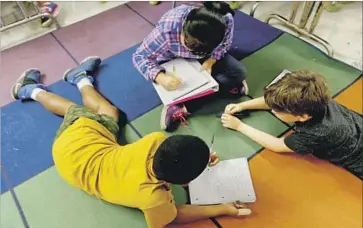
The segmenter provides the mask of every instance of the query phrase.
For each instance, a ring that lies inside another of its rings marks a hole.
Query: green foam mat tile
[[[131,123],[137,130],[143,136],[153,132],[160,131],[160,114],[163,106],[159,106],[145,114],[137,119],[132,121]],[[204,116],[195,116],[188,121],[189,124],[186,126],[180,126],[176,132],[172,133],[163,132],[167,135],[180,134],[187,134],[199,136],[201,138],[206,141],[210,141],[212,137],[212,133],[205,129],[205,125],[201,121]]]
[[[248,57],[241,61],[246,66],[248,73],[247,82],[250,90],[249,93],[252,97],[258,97],[263,95],[263,88],[267,85],[279,74],[285,69],[292,71],[294,70],[305,69],[314,71],[323,74],[328,82],[331,90],[334,95],[358,78],[361,72],[357,69],[336,60],[330,58],[325,55],[319,50],[296,37],[288,34],[284,34],[270,44]]]
[[[255,153],[263,147],[261,146],[250,139],[246,136],[240,133],[224,128],[221,123],[219,118],[215,118],[214,116],[205,117],[203,121],[208,123],[208,127],[211,132],[215,135],[214,144],[213,150],[218,153],[218,154],[222,160],[229,159],[244,157],[249,157]],[[287,130],[288,126],[284,124],[268,112],[266,111],[254,111],[256,112],[251,112],[250,116],[244,117],[241,120],[245,123],[257,129],[274,136],[278,136]]]
[[[19,228],[24,227],[23,223],[18,210],[16,206],[10,191],[8,191],[0,196],[1,211],[0,214],[0,227],[3,228]]]
[[[120,129],[118,143],[121,145],[126,145],[127,143],[131,143],[136,141],[140,138],[139,137],[136,133],[130,126],[128,123],[125,127],[121,128]]]
[[[167,135],[182,134],[188,134],[197,136],[201,138],[207,142],[211,141],[213,134],[207,130],[204,122],[202,122],[202,119],[209,115],[214,116],[218,113],[224,111],[226,105],[230,103],[236,103],[250,99],[246,96],[239,99],[233,99],[235,100],[227,99],[219,99],[211,103],[206,104],[198,110],[196,112],[194,116],[188,120],[188,125],[179,127],[176,132],[172,133],[163,132]],[[161,131],[160,124],[160,116],[163,105],[159,106],[133,121],[131,123],[138,131],[143,136],[156,131]]]
[[[210,144],[214,134],[215,140],[213,150],[218,153],[221,159],[227,159],[243,157],[249,157],[262,148],[262,147],[245,136],[240,133],[224,128],[221,123],[220,118],[218,118],[213,114],[200,114],[189,117],[188,121],[188,125],[186,126],[181,125],[174,133],[164,133],[168,135],[183,134],[188,134],[197,136],[204,140],[208,144]],[[284,124],[268,112],[266,111],[256,111],[250,113],[250,116],[242,118],[242,121],[258,129],[273,135],[277,136],[287,130],[288,126]],[[160,106],[147,113],[135,120],[131,122],[132,124],[141,135],[146,135],[156,131],[160,131],[160,126],[159,122],[162,106]],[[240,100],[245,100],[250,98],[245,97]],[[215,104],[211,104],[213,107]]]
[[[182,205],[187,203],[188,201],[188,194],[187,192],[182,186],[178,185],[172,185],[172,188],[171,188],[173,196],[174,196],[175,204],[178,205]]]
[[[143,214],[139,210],[111,204],[101,200],[69,185],[60,176],[54,166],[19,186],[15,190],[26,216],[30,227],[45,228],[51,227],[56,228],[74,227],[83,228],[97,228],[101,227],[114,228],[124,227],[141,228],[147,227]],[[172,191],[178,205],[187,202],[187,194],[183,188],[173,186]]]
[[[45,228],[51,227],[54,228],[77,227],[82,228],[90,228],[107,227],[111,228],[128,227],[146,227],[146,223],[142,217],[142,213],[137,210],[111,204],[93,197],[82,191],[73,187],[65,182],[59,175],[55,167],[52,167],[15,188],[15,190],[23,209],[30,227]]]
[[[111,204],[99,199],[69,185],[60,177],[55,167],[52,167],[15,188],[16,193],[27,218],[30,227],[45,228],[51,227],[54,228],[75,227],[82,228],[94,228],[105,227],[110,228],[129,227],[142,228],[147,227],[143,214],[139,210]],[[140,138],[128,125],[123,129],[121,129],[121,134],[125,137],[120,139],[121,144],[128,142],[133,142]],[[187,195],[184,189],[178,186],[173,186],[172,191],[178,205],[187,201]]]

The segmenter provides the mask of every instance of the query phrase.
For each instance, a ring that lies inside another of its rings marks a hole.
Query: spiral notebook
[[[196,60],[175,59],[160,65],[165,68],[167,75],[172,75],[174,74],[182,79],[182,83],[181,87],[176,90],[168,91],[160,85],[153,83],[153,85],[159,96],[164,105],[171,105],[180,103],[212,94],[218,91],[219,87],[218,83],[214,79],[209,73],[205,71],[201,71],[201,64]]]
[[[250,172],[247,158],[236,158],[238,159],[233,159],[221,161],[214,167],[207,167],[200,176],[199,176],[189,184],[189,191],[191,204],[198,205],[209,205],[234,202],[238,201],[247,203],[256,201],[256,197]]]

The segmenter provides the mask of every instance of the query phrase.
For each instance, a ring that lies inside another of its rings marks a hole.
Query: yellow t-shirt
[[[129,207],[138,208],[143,211],[149,227],[162,227],[175,219],[177,212],[173,196],[170,190],[167,190],[161,181],[157,180],[152,171],[152,163],[155,152],[166,137],[163,133],[152,133],[133,143],[121,147],[116,141],[113,135],[102,125],[96,121],[82,117],[77,120],[58,137],[54,143],[53,148],[53,158],[57,169],[61,177],[74,186],[88,193],[111,203],[117,204]]]

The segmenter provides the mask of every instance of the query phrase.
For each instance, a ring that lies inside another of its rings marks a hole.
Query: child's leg
[[[24,72],[12,89],[12,95],[14,99],[24,100],[28,99],[32,99],[37,101],[43,105],[47,110],[57,115],[64,116],[67,110],[72,106],[76,104],[64,98],[52,93],[46,91],[46,87],[40,83],[40,79],[41,73],[35,69],[31,69]]]
[[[231,98],[235,99],[239,98],[244,95],[248,94],[248,88],[245,80],[246,76],[246,70],[240,62],[230,55],[226,54],[224,58],[216,62],[212,69],[212,73],[211,74],[219,84],[219,91],[211,96],[201,98],[189,101],[184,104],[186,109],[189,113],[193,113],[199,109],[206,104],[214,101],[218,97]],[[230,100],[226,100],[226,106]]]
[[[113,118],[113,119],[117,121],[119,116],[119,112],[117,108],[106,100],[93,86],[85,86],[80,90],[81,92],[84,105],[99,114],[102,115],[102,114],[107,115]]]
[[[72,84],[76,85],[79,89],[81,93],[84,106],[88,108],[94,112],[101,115],[106,115],[117,121],[118,121],[119,114],[118,109],[105,99],[93,86],[94,79],[93,75],[98,68],[101,63],[101,59],[98,57],[88,57],[76,68],[68,70],[64,75],[64,79]]]
[[[36,96],[36,100],[40,103],[49,111],[57,115],[64,116],[69,108],[76,105],[76,104],[58,95],[48,92],[44,91],[40,91]]]
[[[187,116],[191,113],[193,113],[199,109],[206,104],[212,102],[218,97],[233,98],[238,98],[248,93],[248,88],[245,80],[246,72],[243,66],[235,58],[228,54],[226,54],[224,58],[216,62],[212,69],[212,75],[219,84],[219,91],[215,94],[205,97],[193,100],[187,102],[182,105],[176,105],[168,107],[165,106],[162,111],[161,116],[160,123],[161,129],[168,131],[173,131],[177,128],[180,123],[184,123]]]
[[[217,61],[212,70],[212,75],[219,84],[220,88],[219,89],[218,95],[224,97],[238,98],[244,95],[248,94],[248,88],[245,80],[246,78],[246,70],[240,62],[230,55],[226,54],[223,59]]]

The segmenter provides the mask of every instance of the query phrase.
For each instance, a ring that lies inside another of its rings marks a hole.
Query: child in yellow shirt
[[[214,163],[216,156],[211,156],[208,146],[198,137],[186,135],[178,135],[167,138],[164,134],[155,132],[147,135],[134,143],[122,146],[117,143],[119,114],[118,109],[101,96],[93,86],[93,75],[101,63],[101,59],[97,57],[88,57],[76,68],[68,70],[64,75],[64,80],[78,87],[82,96],[84,107],[79,106],[74,103],[48,91],[45,85],[40,84],[40,71],[31,69],[24,72],[12,89],[14,99],[32,99],[39,102],[49,111],[60,116],[64,116],[64,120],[56,135],[52,151],[55,165],[61,177],[72,185],[96,197],[112,203],[139,209],[144,213],[148,226],[154,228],[163,227],[170,223],[186,223],[217,216],[226,215],[237,216],[249,214],[251,211],[238,203],[209,206],[200,206],[186,205],[176,206],[170,188],[170,184],[186,185],[198,176],[205,169],[209,162]]]

